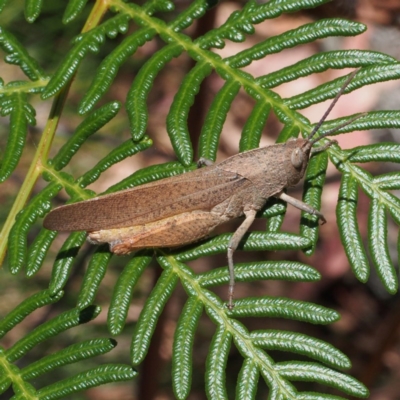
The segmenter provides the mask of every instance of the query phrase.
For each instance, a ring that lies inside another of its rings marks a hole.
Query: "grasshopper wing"
[[[182,213],[195,210],[208,211],[228,198],[237,190],[250,183],[244,178],[235,173],[221,170],[214,166],[210,166],[180,175],[111,194],[72,204],[59,207],[50,212],[46,217],[43,224],[46,229],[65,231],[77,231],[82,230],[90,232],[105,229],[120,228],[148,223]]]

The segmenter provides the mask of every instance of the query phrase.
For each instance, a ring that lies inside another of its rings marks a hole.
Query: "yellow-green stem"
[[[8,242],[8,237],[16,216],[26,203],[38,178],[46,167],[49,152],[58,124],[72,80],[55,98],[49,116],[48,120],[30,167],[20,190],[8,215],[8,217],[0,233],[0,266],[2,265],[6,254]],[[110,3],[106,0],[97,0],[82,30],[82,34],[99,24],[102,18],[108,9]]]

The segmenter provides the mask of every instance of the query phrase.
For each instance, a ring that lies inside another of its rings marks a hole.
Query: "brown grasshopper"
[[[315,134],[357,71],[353,71],[321,119],[307,139],[299,138],[289,140],[285,143],[268,146],[244,152],[231,157],[220,163],[215,164],[202,160],[198,163],[208,166],[181,175],[168,178],[111,194],[56,208],[47,215],[43,224],[46,229],[62,231],[87,231],[89,242],[95,244],[109,243],[110,250],[116,254],[121,255],[143,248],[177,247],[192,243],[206,237],[218,226],[227,221],[244,215],[245,219],[230,239],[227,252],[230,278],[229,287],[228,308],[233,309],[234,275],[233,253],[259,212],[272,195],[304,211],[318,216],[322,223],[326,222],[325,218],[318,210],[286,194],[283,189],[298,183],[304,174],[311,155],[326,149],[336,142],[330,141],[321,147],[311,148],[317,141],[360,117],[360,115],[313,140]]]

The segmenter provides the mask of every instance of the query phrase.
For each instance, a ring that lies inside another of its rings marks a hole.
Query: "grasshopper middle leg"
[[[234,306],[233,302],[233,298],[235,282],[234,268],[233,259],[233,255],[245,233],[246,233],[256,217],[257,211],[252,209],[244,212],[246,217],[244,221],[234,233],[229,242],[227,254],[228,258],[229,274],[230,278],[229,285],[228,302],[227,306],[229,310],[232,310]]]

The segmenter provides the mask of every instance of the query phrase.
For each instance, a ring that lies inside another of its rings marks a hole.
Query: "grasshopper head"
[[[288,181],[288,185],[296,185],[304,175],[306,169],[311,155],[327,149],[333,144],[338,142],[334,140],[330,140],[325,144],[315,148],[312,146],[321,139],[327,137],[335,131],[349,124],[367,114],[366,113],[362,113],[351,118],[344,123],[327,132],[315,139],[311,140],[312,136],[306,139],[300,138],[288,141],[287,143],[289,160],[286,160]]]
[[[307,166],[310,155],[312,145],[310,141],[306,139],[296,139],[296,146],[292,151],[291,149],[290,161],[293,167],[297,170],[302,170],[304,171]]]
[[[312,148],[314,144],[330,135],[339,129],[349,124],[355,120],[365,115],[366,114],[359,114],[330,130],[315,138],[315,135],[346,88],[358,71],[359,70],[354,70],[349,76],[320,120],[306,139],[300,138],[288,141],[288,154],[290,160],[286,160],[288,181],[288,185],[296,185],[304,175],[306,169],[311,155],[318,152],[326,149],[336,142],[331,140],[327,143],[316,148]]]
[[[286,167],[286,172],[288,179],[287,185],[291,186],[297,184],[304,175],[309,161],[311,151],[312,143],[307,139],[300,138],[291,140],[286,143],[287,147],[286,155],[287,159],[285,163]]]

